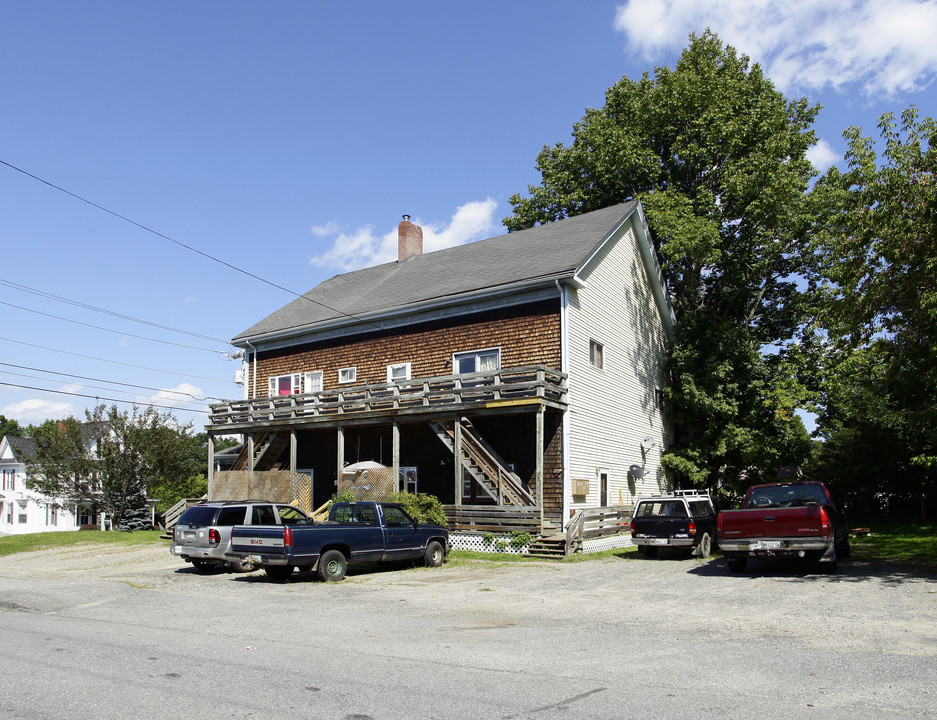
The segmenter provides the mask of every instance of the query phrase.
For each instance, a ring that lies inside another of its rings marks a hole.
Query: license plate
[[[783,549],[785,546],[783,541],[777,540],[762,540],[764,541],[759,541],[753,544],[753,549],[761,549],[765,550],[774,549]]]
[[[654,545],[668,545],[669,541],[667,538],[653,538],[647,540],[647,544]]]
[[[193,531],[184,531],[180,534],[182,538],[188,540],[194,539],[196,537],[196,533]]]

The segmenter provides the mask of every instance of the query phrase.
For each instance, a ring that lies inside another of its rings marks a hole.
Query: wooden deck
[[[385,421],[397,418],[439,417],[472,410],[504,412],[529,409],[524,406],[546,406],[565,409],[567,401],[567,375],[545,366],[529,366],[468,374],[414,379],[404,381],[350,387],[305,394],[222,402],[211,405],[209,411],[210,431],[234,432],[278,425],[284,426],[329,423],[352,423],[356,421]]]

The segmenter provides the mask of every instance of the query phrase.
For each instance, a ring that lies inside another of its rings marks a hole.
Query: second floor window
[[[339,375],[338,379],[339,383],[352,383],[357,381],[357,371],[356,367],[349,367],[347,368],[343,368],[339,370]]]
[[[307,393],[319,392],[323,390],[323,371],[314,371],[305,373],[304,380],[304,392]]]
[[[389,365],[387,367],[387,382],[394,382],[403,381],[411,379],[411,364],[408,362]]]
[[[275,397],[301,393],[301,376],[298,372],[294,374],[270,377],[268,383],[268,389],[269,397]]]
[[[15,480],[16,472],[12,469],[2,469],[2,490],[15,490]]]
[[[590,340],[590,361],[592,365],[600,369],[604,369],[604,345],[594,340]]]
[[[474,351],[462,353],[456,353],[453,357],[453,366],[455,374],[464,374],[478,372],[494,371],[500,368],[500,349],[488,349],[486,350]]]

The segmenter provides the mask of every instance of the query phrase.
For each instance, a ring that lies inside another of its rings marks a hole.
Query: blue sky
[[[230,0],[116,2],[35,1],[0,8],[0,162],[0,413],[23,424],[76,414],[104,399],[174,406],[177,417],[202,429],[209,399],[239,397],[227,340],[291,300],[293,295],[228,266],[234,266],[300,294],[333,274],[394,258],[396,225],[405,212],[424,228],[427,251],[501,234],[511,195],[538,181],[535,158],[543,145],[569,141],[572,125],[618,80],[675,63],[690,34],[709,28],[760,63],[788,98],[804,96],[822,104],[813,159],[821,171],[843,156],[842,129],[857,124],[874,136],[878,115],[916,104],[924,115],[937,116],[937,1],[685,0],[570,3],[548,0],[384,3],[251,2]]]

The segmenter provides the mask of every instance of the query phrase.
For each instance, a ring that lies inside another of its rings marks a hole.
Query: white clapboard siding
[[[590,481],[588,496],[571,496],[571,508],[600,505],[598,468],[609,471],[609,504],[631,503],[636,495],[664,489],[666,482],[660,463],[661,450],[672,440],[669,425],[657,403],[656,390],[665,386],[664,366],[667,337],[661,315],[650,288],[650,278],[636,240],[633,215],[595,255],[579,275],[586,287],[571,291],[567,319],[569,378],[569,479]],[[598,369],[590,363],[590,339],[604,344],[604,369]],[[641,465],[645,471],[643,479],[629,481],[629,466]],[[642,439],[650,437],[654,445],[642,453]]]

